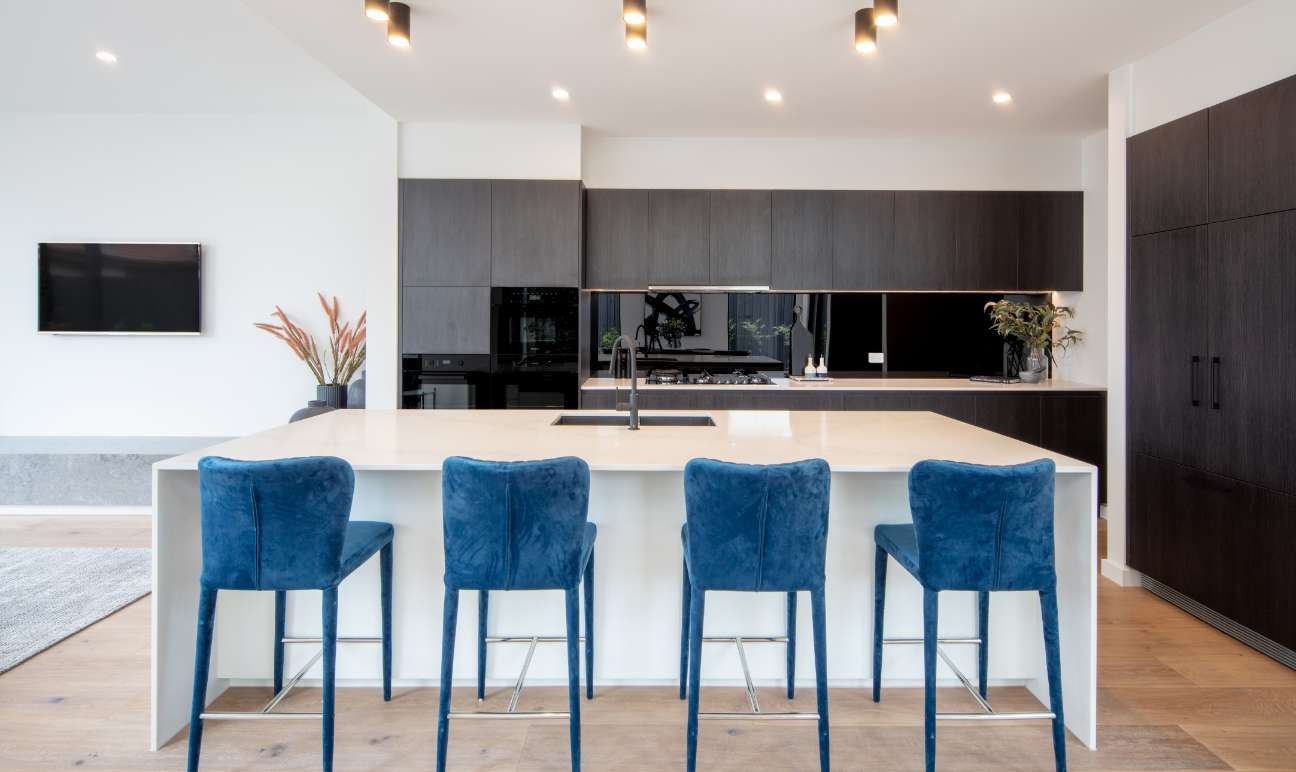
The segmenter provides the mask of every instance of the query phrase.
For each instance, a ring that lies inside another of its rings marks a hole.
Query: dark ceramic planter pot
[[[322,400],[311,400],[306,407],[298,410],[290,417],[290,423],[302,420],[333,411],[335,408],[327,406]]]
[[[329,407],[338,409],[347,408],[347,386],[342,384],[327,384],[317,385],[317,400],[325,403]]]

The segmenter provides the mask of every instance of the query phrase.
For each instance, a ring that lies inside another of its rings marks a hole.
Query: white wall
[[[622,187],[864,189],[929,189],[1078,190],[1082,185],[1078,138],[944,139],[856,139],[611,137],[587,133],[583,148],[582,172],[587,187],[598,188]]]
[[[324,329],[314,290],[338,295],[349,317],[368,304],[371,310],[370,362],[389,365],[370,369],[369,392],[374,403],[395,403],[396,130],[394,121],[373,111],[354,115],[160,116],[0,115],[0,272],[0,360],[7,364],[0,382],[0,435],[237,435],[278,425],[313,395],[313,379],[282,343],[251,326],[279,305],[320,334]],[[58,241],[200,241],[204,245],[203,334],[198,337],[71,337],[36,334],[36,243]],[[390,284],[370,297],[371,276]]]
[[[1201,29],[1133,63],[1131,91],[1131,133],[1138,133],[1292,75],[1296,72],[1296,3],[1291,0],[1255,0]]]
[[[578,124],[437,123],[423,122],[402,122],[399,128],[399,177],[404,178],[552,179],[580,179],[582,130]]]
[[[1102,131],[1084,139],[1080,147],[1082,185],[1084,196],[1083,292],[1056,292],[1054,302],[1071,307],[1076,315],[1067,325],[1084,333],[1083,341],[1070,349],[1060,359],[1055,376],[1078,382],[1100,385],[1107,385],[1108,318],[1107,285],[1108,248],[1107,237],[1107,131]]]
[[[1125,567],[1126,503],[1124,499],[1126,452],[1125,378],[1126,178],[1125,138],[1296,73],[1296,47],[1292,34],[1296,27],[1296,3],[1291,0],[1256,0],[1150,55],[1120,67],[1109,75],[1107,174],[1108,178],[1108,249],[1109,347],[1108,352],[1109,404],[1108,557],[1103,566],[1104,575],[1126,584],[1137,582],[1137,575]]]

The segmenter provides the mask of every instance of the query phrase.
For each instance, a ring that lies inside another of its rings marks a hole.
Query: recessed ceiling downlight
[[[560,86],[557,86],[552,89],[551,94],[554,99],[563,102],[569,101],[570,97],[570,93],[564,88]]]
[[[111,51],[101,49],[96,51],[95,58],[101,62],[109,64],[116,64],[119,58]]]
[[[389,0],[364,0],[365,15],[370,19],[377,22],[388,22],[390,17],[389,4]]]
[[[856,51],[862,54],[873,54],[877,49],[876,27],[873,8],[863,8],[858,10],[855,15],[854,34],[854,43]]]
[[[623,19],[626,24],[632,26],[641,26],[645,24],[647,20],[647,11],[646,6],[647,0],[623,0]]]
[[[874,0],[873,12],[874,22],[878,27],[888,27],[898,24],[898,6],[899,0]]]
[[[781,104],[783,101],[783,95],[776,89],[770,88],[764,91],[764,98],[768,103],[775,104]]]
[[[389,15],[387,33],[389,42],[392,46],[400,48],[407,48],[411,46],[410,23],[410,6],[402,2],[389,2]]]
[[[1013,100],[1011,93],[1002,90],[995,92],[992,96],[992,100],[995,104],[1002,105],[1010,104]]]

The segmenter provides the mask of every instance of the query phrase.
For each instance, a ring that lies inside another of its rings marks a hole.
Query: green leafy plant
[[[659,328],[660,333],[670,346],[674,348],[678,348],[687,329],[687,326],[683,320],[676,318],[669,318],[662,322]]]
[[[1057,306],[1051,303],[1035,304],[1004,299],[1000,301],[987,303],[985,309],[991,318],[991,328],[1005,339],[1016,339],[1028,347],[1042,349],[1051,363],[1056,364],[1053,354],[1054,349],[1064,351],[1083,340],[1083,332],[1069,328],[1064,323],[1065,319],[1074,318],[1073,310],[1066,306]]]
[[[619,328],[613,327],[607,327],[602,333],[600,339],[600,348],[604,350],[610,350],[613,345],[620,336],[620,332]]]

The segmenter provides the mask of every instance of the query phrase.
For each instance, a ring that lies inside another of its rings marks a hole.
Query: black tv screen
[[[200,244],[43,243],[39,244],[39,331],[54,333],[117,333],[195,334],[200,332],[201,288],[201,248]]]

